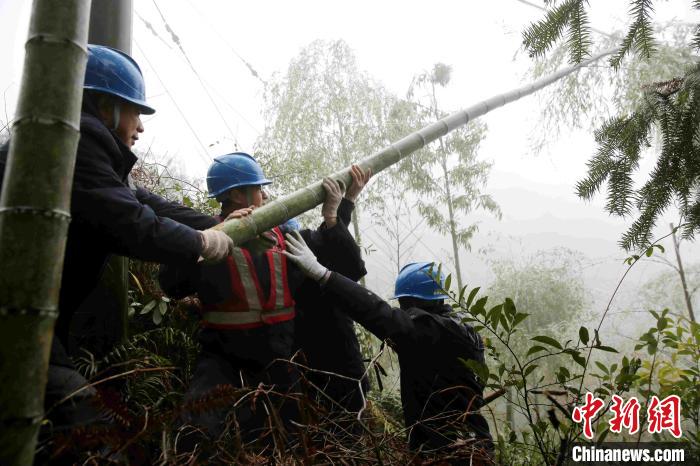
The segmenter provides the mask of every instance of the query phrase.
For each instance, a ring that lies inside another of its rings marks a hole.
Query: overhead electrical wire
[[[267,85],[267,83],[247,60],[242,57],[233,47],[228,41],[225,36],[221,34],[211,22],[208,18],[207,18],[196,8],[192,2],[188,0],[188,3],[193,10],[204,20],[208,23],[212,31],[219,37],[222,42],[226,44],[231,51],[247,68],[250,72],[252,76],[260,81],[263,85]]]
[[[217,88],[202,78],[201,81],[213,91],[216,93],[218,98],[226,105],[245,123],[258,135],[261,135],[261,131],[254,125],[234,106],[229,102],[225,96],[216,89]],[[137,12],[135,12],[146,28],[165,45],[171,50],[173,49],[168,42],[158,33],[150,22],[144,18]]]
[[[190,122],[167,87],[141,47],[139,45],[135,40],[134,43],[146,62],[153,72],[168,96],[181,116],[204,152],[204,154],[198,153],[202,158],[203,161],[208,164],[211,163],[211,157],[209,157],[207,148],[201,140]]]
[[[238,141],[236,135],[229,125],[221,111],[206,86],[203,80],[186,53],[178,36],[170,26],[159,7],[156,0],[152,0],[152,1],[162,20],[165,26],[166,30],[170,33],[172,41],[176,44],[186,60],[190,68],[199,81],[202,88],[215,109],[225,127],[226,127],[234,141],[236,151],[238,148]]]

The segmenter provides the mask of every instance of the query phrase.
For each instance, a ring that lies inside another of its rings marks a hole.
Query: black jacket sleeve
[[[343,197],[337,211],[338,220],[342,222],[346,227],[350,226],[352,219],[352,214],[356,205],[351,201],[344,197]]]
[[[354,320],[382,340],[388,338],[399,346],[415,344],[416,341],[427,342],[434,340],[430,325],[417,325],[408,313],[397,308],[392,308],[388,303],[372,292],[353,281],[337,273],[332,273],[324,287],[324,291],[332,294],[339,304],[338,308],[344,311]]]
[[[204,230],[212,227],[219,223],[217,219],[209,215],[203,214],[181,204],[169,201],[162,197],[138,186],[135,193],[137,199],[142,203],[150,207],[159,217],[166,217],[197,230]]]
[[[202,246],[199,232],[168,218],[158,216],[150,206],[142,204],[131,190],[117,174],[103,145],[114,141],[108,132],[106,136],[85,131],[81,135],[81,140],[75,169],[71,209],[74,221],[79,221],[103,241],[110,252],[143,260],[165,263],[185,263],[196,259],[201,252]]]

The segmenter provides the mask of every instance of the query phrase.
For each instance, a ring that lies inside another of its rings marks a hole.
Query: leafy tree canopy
[[[623,37],[606,39],[610,43],[617,43],[617,49],[610,61],[615,103],[620,114],[604,120],[594,134],[599,148],[588,164],[588,173],[577,185],[577,194],[584,199],[590,199],[607,185],[607,212],[622,217],[635,217],[632,225],[619,241],[626,250],[644,247],[650,243],[653,228],[662,214],[674,204],[679,209],[685,237],[692,237],[700,228],[700,105],[698,98],[700,75],[697,52],[700,42],[700,26],[681,24],[666,44],[657,39],[653,22],[653,0],[632,0],[630,4],[630,25]],[[570,62],[579,62],[588,55],[593,44],[590,25],[587,18],[588,1],[568,0],[561,2],[547,2],[549,8],[544,18],[528,27],[523,34],[523,46],[532,57],[542,57],[564,38],[565,42],[554,54],[560,62],[565,52]],[[570,121],[579,125],[596,106],[587,97],[593,87],[607,84],[606,76],[590,68],[580,79],[586,87],[578,87],[575,80],[567,80],[562,86],[568,86],[554,112],[568,113]],[[641,157],[654,141],[659,148],[656,164],[648,178],[641,186],[636,186],[632,178],[639,169]],[[692,7],[700,10],[700,1],[693,0]]]

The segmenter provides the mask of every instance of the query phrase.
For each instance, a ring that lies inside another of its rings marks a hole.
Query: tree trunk
[[[452,245],[454,266],[458,285],[458,290],[461,291],[463,286],[461,271],[461,267],[459,255],[459,246],[457,238],[455,215],[453,206],[452,197],[449,181],[449,174],[446,163],[446,155],[444,150],[444,146],[440,138],[441,149],[443,156],[443,161],[442,166],[445,183],[445,193],[448,210],[448,214],[450,229],[450,233]]]
[[[43,415],[43,397],[54,325],[58,312],[57,307],[67,231],[69,222],[70,195],[78,141],[82,90],[87,54],[86,46],[90,0],[34,0],[20,93],[12,134],[0,203],[0,362],[0,426],[0,464],[27,465],[32,463],[38,428]]]
[[[588,65],[616,51],[615,48],[596,55],[576,65],[570,66],[537,80],[530,84],[490,98],[468,108],[457,112],[407,136],[358,163],[364,170],[371,169],[373,174],[377,174],[433,141],[462,126],[468,122],[493,110],[531,94]],[[259,234],[315,207],[324,201],[325,195],[321,180],[256,209],[252,214],[241,219],[235,219],[220,224],[216,227],[230,235],[236,244],[241,244],[255,237]],[[347,167],[329,176],[348,185],[351,181],[350,167]]]
[[[89,43],[94,44],[105,45],[122,51],[131,54],[132,42],[133,20],[133,0],[92,0],[92,5],[90,17],[89,38]]]
[[[86,349],[98,357],[103,356],[117,345],[124,342],[128,335],[128,294],[129,258],[113,255],[109,259],[98,284],[76,311],[72,320],[68,350],[72,355],[81,349]],[[131,0],[121,0],[117,2],[110,0],[93,0],[92,4],[88,39],[89,43],[109,46],[131,55],[133,6]]]
[[[440,152],[442,157],[441,166],[443,173],[445,198],[448,209],[448,214],[453,254],[453,260],[458,286],[458,291],[461,292],[463,285],[461,273],[461,267],[459,255],[459,251],[456,228],[455,216],[453,204],[453,200],[450,185],[449,172],[447,166],[447,161],[448,155],[442,138],[439,138]],[[434,82],[431,81],[432,97],[433,111],[435,118],[439,118],[437,99]]]
[[[686,304],[689,316],[692,322],[696,322],[693,309],[690,295],[688,291],[686,279],[683,267],[679,250],[679,246],[674,229],[673,225],[671,222],[670,227],[672,231],[672,236],[674,248],[675,253],[678,265],[678,270],[681,280]]]

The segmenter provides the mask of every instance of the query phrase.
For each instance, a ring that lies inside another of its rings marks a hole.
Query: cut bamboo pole
[[[54,323],[58,313],[57,306],[69,219],[70,197],[78,141],[82,91],[87,55],[86,47],[90,0],[35,0],[33,4],[20,93],[0,198],[0,388],[0,465],[32,465],[39,424],[43,415],[43,402]]]
[[[615,48],[600,53],[578,64],[567,67],[537,80],[530,84],[490,98],[455,113],[407,136],[358,163],[364,169],[371,169],[373,174],[378,173],[442,136],[493,110],[531,94],[604,57],[613,53]],[[215,227],[224,231],[239,245],[255,237],[259,234],[315,207],[323,202],[325,195],[321,181],[317,182],[271,202],[257,209],[250,215],[241,219],[233,219]],[[350,167],[347,167],[329,176],[348,186],[351,182]]]

